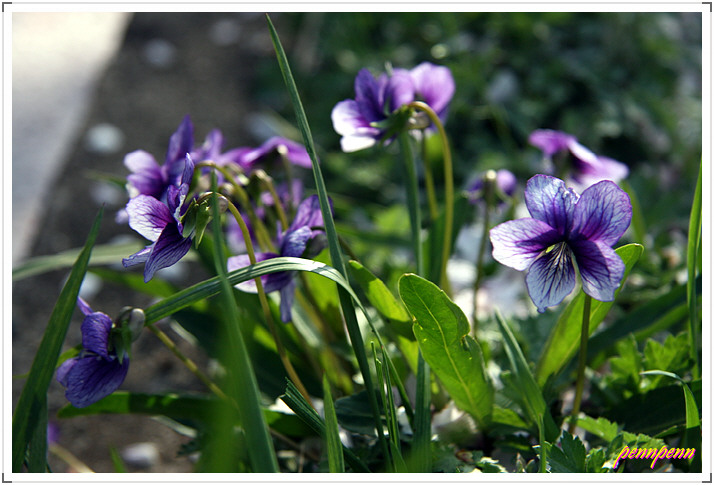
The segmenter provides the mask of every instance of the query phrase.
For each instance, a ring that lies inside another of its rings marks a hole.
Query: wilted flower
[[[165,200],[166,192],[170,186],[177,185],[180,181],[184,166],[183,161],[193,147],[193,136],[194,128],[189,116],[187,114],[175,133],[171,136],[164,164],[160,166],[151,154],[143,150],[137,150],[125,155],[124,162],[125,166],[132,172],[127,178],[130,196],[144,195],[152,197],[158,200]]]
[[[290,226],[286,231],[278,233],[277,244],[279,253],[268,252],[255,254],[256,260],[258,262],[278,257],[299,257],[317,254],[322,248],[319,243],[308,246],[322,232],[321,228],[324,224],[317,195],[312,195],[303,201],[297,209],[295,218]],[[291,309],[295,292],[294,272],[279,272],[260,277],[265,291],[265,292],[280,291],[281,300],[280,304],[281,320],[288,323],[291,319]],[[249,256],[245,254],[228,258],[227,263],[228,272],[251,265]],[[257,292],[255,282],[251,280],[236,286],[245,292]],[[305,254],[307,249],[309,254]]]
[[[551,159],[554,154],[567,150],[572,156],[573,161],[571,177],[578,186],[584,188],[602,180],[611,180],[617,183],[627,177],[629,170],[627,166],[622,163],[607,157],[598,156],[578,142],[575,136],[560,131],[550,130],[535,130],[529,137],[529,143],[542,150],[544,157]]]
[[[521,271],[527,270],[526,283],[529,295],[541,313],[548,307],[557,305],[571,292],[575,285],[574,257],[580,274],[584,292],[599,301],[612,301],[624,274],[625,266],[621,259],[612,248],[629,226],[632,215],[632,207],[628,195],[611,181],[601,181],[586,189],[581,196],[571,189],[567,188],[562,180],[547,175],[536,175],[528,181],[525,191],[525,203],[532,217],[505,222],[490,230],[494,259],[505,265]]]
[[[149,281],[157,270],[173,265],[181,259],[189,250],[192,243],[192,234],[184,235],[184,227],[181,221],[183,207],[193,175],[194,165],[190,155],[185,155],[185,162],[182,175],[177,185],[170,185],[167,189],[167,199],[165,203],[151,196],[140,195],[129,200],[126,208],[129,218],[130,227],[154,243],[123,260],[123,265],[127,267],[139,264],[145,263],[144,276],[145,283]]]
[[[83,349],[78,356],[67,360],[58,368],[56,376],[58,382],[66,388],[65,396],[77,408],[85,407],[101,399],[115,391],[123,382],[128,371],[129,359],[125,351],[119,356],[111,336],[113,322],[109,316],[101,312],[93,312],[86,302],[79,298],[78,305],[85,317],[81,327]]]

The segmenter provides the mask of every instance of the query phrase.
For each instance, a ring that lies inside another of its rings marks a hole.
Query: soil
[[[46,196],[44,218],[30,256],[48,255],[83,246],[98,209],[105,204],[105,212],[97,244],[104,244],[121,237],[137,237],[129,227],[113,220],[126,201],[126,194],[110,184],[97,180],[97,173],[122,178],[128,173],[122,162],[124,154],[141,148],[151,153],[162,163],[169,137],[186,114],[190,114],[195,126],[196,144],[200,143],[212,128],[221,128],[228,147],[259,144],[255,121],[259,106],[253,93],[257,70],[267,66],[279,71],[263,14],[219,13],[138,13],[132,18],[121,49],[100,83],[84,128],[77,135],[74,148],[55,187]],[[121,453],[127,446],[138,443],[153,443],[159,451],[158,458],[146,467],[128,463],[129,471],[152,472],[190,472],[193,468],[192,458],[176,456],[180,446],[190,440],[150,417],[117,415],[53,419],[57,410],[67,404],[63,388],[53,380],[49,392],[50,419],[57,422],[60,431],[59,444],[96,472],[115,472],[109,450],[114,448]],[[13,285],[13,334],[12,373],[18,375],[28,372],[48,320],[67,274],[63,269],[17,281]],[[172,390],[205,392],[203,385],[152,335],[147,332],[136,342],[129,373],[121,389],[142,392],[162,392]],[[150,303],[150,299],[109,282],[96,287],[89,303],[96,310],[115,317],[124,305],[143,307]],[[121,147],[99,147],[88,138],[89,131],[105,123],[119,129],[123,143]],[[162,327],[189,357],[205,364],[206,356],[172,331],[168,323],[161,323]],[[76,311],[65,341],[65,350],[80,342],[81,313]],[[54,472],[74,471],[64,462],[51,454],[50,464]],[[197,281],[202,275],[198,269],[190,268],[182,285]],[[13,406],[17,403],[24,379],[13,379]],[[278,30],[284,16],[270,15]],[[286,32],[282,42],[287,46],[291,42]],[[260,99],[260,109],[266,108],[266,99]]]

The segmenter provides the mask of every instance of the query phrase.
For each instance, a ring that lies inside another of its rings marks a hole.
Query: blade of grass
[[[297,123],[303,138],[304,143],[311,160],[316,187],[325,228],[330,256],[332,264],[343,277],[347,279],[347,273],[326,190],[310,129],[286,55],[270,17],[266,15],[271,37],[276,53],[281,72],[289,92],[296,115]],[[363,340],[350,295],[342,289],[338,288],[340,303],[350,339],[368,395],[377,433],[385,456],[388,454],[387,445],[382,432],[381,425],[379,407],[377,402],[369,364]]]
[[[323,394],[325,421],[326,425],[325,432],[325,437],[328,460],[329,473],[344,473],[345,469],[341,440],[340,440],[338,423],[329,383],[326,375],[323,375]]]
[[[695,283],[698,264],[698,258],[701,241],[702,225],[702,165],[700,162],[700,169],[691,211],[688,234],[687,257],[687,268],[688,272],[687,289],[687,300],[689,308],[689,325],[690,347],[690,355],[694,364],[692,371],[693,378],[696,379],[700,377],[699,348],[699,332],[698,328],[699,320],[696,290],[697,287]]]
[[[46,426],[36,431],[43,421],[46,423],[46,395],[76,304],[80,286],[85,274],[102,219],[103,207],[96,217],[84,247],[72,268],[70,275],[60,294],[32,364],[30,372],[17,404],[12,427],[13,438],[12,453],[12,472],[20,472],[27,448],[32,440],[46,440]]]

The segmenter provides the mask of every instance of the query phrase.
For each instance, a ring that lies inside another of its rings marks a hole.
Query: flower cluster
[[[541,313],[548,307],[557,305],[574,289],[576,277],[573,258],[577,264],[585,293],[600,301],[612,301],[624,274],[624,264],[612,247],[620,238],[629,226],[632,215],[632,207],[628,195],[611,181],[601,181],[589,187],[580,195],[568,188],[562,180],[547,175],[536,175],[527,182],[525,193],[525,203],[532,217],[505,222],[493,228],[490,232],[494,258],[501,263],[521,271],[526,271],[526,283],[529,295]]]
[[[421,100],[428,104],[438,115],[443,122],[446,117],[449,105],[455,89],[454,80],[448,68],[425,62],[410,70],[394,69],[390,74],[382,73],[376,79],[366,68],[359,71],[354,83],[355,98],[341,101],[333,108],[331,116],[335,131],[342,136],[341,145],[343,151],[352,152],[371,147],[384,138],[389,131],[388,120],[399,108],[416,100]]]

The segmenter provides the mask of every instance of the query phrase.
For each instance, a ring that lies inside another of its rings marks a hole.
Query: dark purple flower
[[[499,205],[505,202],[504,197],[512,197],[517,186],[517,181],[515,175],[511,172],[505,169],[499,169],[495,174],[495,183],[497,190],[496,194]],[[466,190],[468,194],[470,203],[483,202],[483,190],[485,181],[486,173],[479,176]]]
[[[544,157],[549,159],[558,152],[568,151],[572,155],[573,163],[571,176],[577,187],[583,189],[602,180],[610,180],[617,183],[627,177],[629,170],[627,166],[613,159],[597,155],[579,143],[575,136],[560,131],[550,130],[535,130],[529,137],[529,143],[542,150]]]
[[[584,292],[599,301],[612,301],[623,276],[625,267],[621,259],[612,248],[629,226],[632,215],[632,207],[628,195],[611,181],[601,181],[584,190],[581,196],[571,189],[567,188],[562,180],[547,175],[536,175],[527,182],[525,193],[525,203],[532,217],[505,222],[493,228],[490,232],[494,259],[505,265],[526,272],[526,283],[529,295],[541,313],[548,307],[557,305],[574,289],[576,277],[573,262],[574,258],[581,277]]]
[[[194,128],[189,116],[187,114],[175,133],[171,136],[164,164],[160,166],[152,155],[143,150],[137,150],[126,155],[124,159],[124,164],[133,173],[127,176],[130,198],[139,195],[145,195],[153,197],[159,200],[164,200],[168,187],[179,183],[183,169],[183,161],[188,153],[193,149],[193,134]]]
[[[386,127],[376,125],[387,120],[390,114],[402,106],[414,101],[414,82],[408,71],[402,70],[396,70],[391,77],[382,73],[377,79],[366,69],[361,69],[355,80],[355,99],[350,99],[339,102],[332,110],[331,117],[335,131],[342,136],[341,143],[342,151],[351,152],[371,147],[386,134]]]
[[[279,233],[277,241],[278,253],[269,252],[263,253],[256,253],[256,261],[259,262],[278,257],[302,257],[308,248],[308,244],[322,232],[321,228],[324,224],[317,195],[312,195],[303,201],[297,209],[295,218],[287,230]],[[295,284],[293,278],[295,272],[279,272],[260,277],[266,293],[280,290],[280,308],[282,321],[288,323],[291,319],[291,309],[294,297]],[[228,258],[227,263],[228,272],[251,265],[248,254]],[[257,292],[255,283],[252,279],[236,286],[245,292]],[[309,252],[318,253],[320,248],[310,246]]]
[[[130,227],[154,243],[123,260],[123,265],[127,267],[139,264],[145,263],[144,276],[145,283],[149,281],[157,270],[173,265],[181,259],[189,250],[192,243],[192,234],[184,237],[183,233],[184,229],[181,220],[183,205],[186,198],[193,175],[194,165],[191,157],[187,154],[182,168],[183,172],[178,184],[168,186],[166,193],[166,203],[147,195],[140,195],[130,199],[126,207]]]
[[[80,297],[77,304],[85,316],[81,328],[83,349],[78,356],[66,361],[58,368],[56,376],[58,382],[66,388],[65,396],[77,408],[85,407],[101,399],[115,391],[123,382],[128,371],[129,363],[128,355],[124,354],[121,362],[111,342],[112,319],[102,312],[94,312]]]
[[[250,170],[258,163],[266,159],[271,153],[282,151],[287,159],[291,163],[304,168],[312,168],[312,163],[308,153],[304,146],[298,143],[283,137],[272,137],[257,148],[245,147],[230,151],[231,155],[240,166],[245,170]]]

